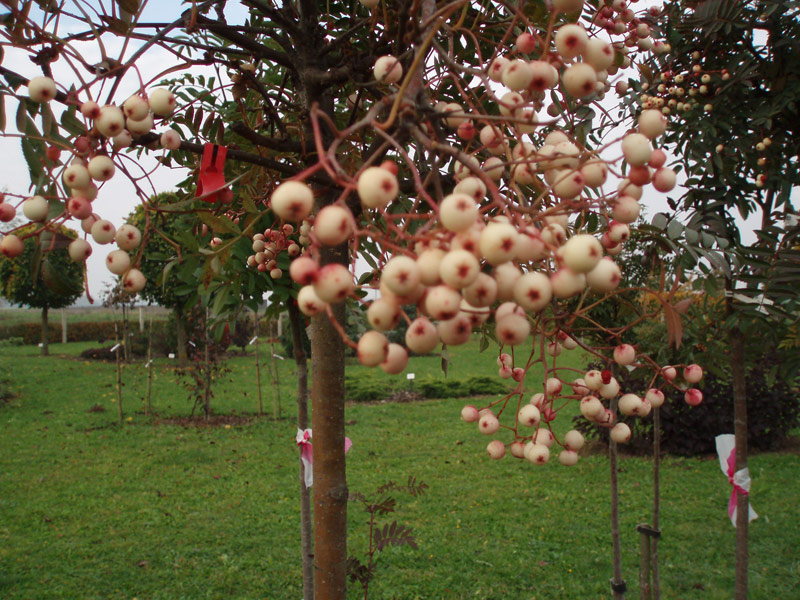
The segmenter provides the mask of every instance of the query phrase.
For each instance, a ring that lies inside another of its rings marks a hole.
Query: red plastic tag
[[[227,147],[208,143],[204,145],[204,149],[199,176],[199,180],[196,193],[196,196],[204,196],[202,200],[208,202],[218,202],[218,192],[223,190],[226,186],[224,176],[224,165],[227,152]]]

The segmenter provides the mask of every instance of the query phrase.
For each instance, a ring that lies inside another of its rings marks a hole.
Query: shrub
[[[687,405],[679,392],[667,393],[667,400],[661,409],[661,448],[666,453],[689,456],[715,453],[715,436],[734,432],[734,421],[732,379],[729,375],[707,372],[699,386],[704,396],[702,404],[694,408]],[[755,450],[769,450],[779,447],[798,424],[800,413],[800,389],[770,375],[776,368],[779,359],[771,356],[748,370],[747,379],[748,414],[748,445]],[[634,452],[651,452],[653,439],[653,413],[645,419],[621,417],[632,428],[633,436],[627,447]],[[575,426],[588,438],[608,442],[608,430],[591,424],[584,417],[574,417]],[[623,389],[642,394],[647,383],[636,377],[636,373],[624,371],[616,375]]]
[[[378,400],[385,398],[391,394],[393,387],[391,383],[367,377],[354,377],[345,375],[345,397],[348,401],[357,402],[366,402]]]

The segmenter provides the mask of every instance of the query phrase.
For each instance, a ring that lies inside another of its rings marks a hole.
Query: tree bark
[[[312,318],[311,352],[312,376],[312,419],[314,458],[314,516],[315,600],[344,600],[346,596],[346,578],[347,544],[346,535],[348,490],[346,478],[344,422],[344,341],[325,313]],[[346,261],[346,248],[324,248],[321,253],[321,264]],[[344,323],[344,303],[332,305],[334,316],[340,323]]]
[[[308,429],[308,370],[307,357],[303,346],[302,335],[303,321],[295,301],[289,300],[288,308],[294,351],[294,358],[297,369],[297,408],[298,412],[297,423],[298,429],[303,430]],[[314,600],[314,563],[312,529],[312,520],[309,489],[305,485],[304,463],[299,459],[299,473],[301,509],[301,543],[303,578],[303,600]]]
[[[729,339],[731,350],[730,358],[733,381],[734,410],[735,460],[735,471],[747,468],[748,448],[747,403],[745,361],[743,335],[739,328],[735,327],[729,331]],[[735,600],[746,600],[748,596],[748,572],[749,564],[748,539],[749,517],[749,496],[738,492],[736,502],[737,511],[736,526],[736,555]]]
[[[44,356],[49,356],[49,329],[48,316],[49,308],[45,305],[42,309],[42,324],[41,328],[42,354]]]

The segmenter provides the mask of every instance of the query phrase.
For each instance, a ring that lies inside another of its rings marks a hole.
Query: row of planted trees
[[[737,407],[737,469],[747,467],[743,330],[761,319],[796,319],[796,225],[789,225],[796,144],[783,110],[798,93],[791,54],[796,38],[796,10],[781,2],[737,3],[722,0],[647,8],[620,0],[472,4],[464,1],[284,3],[247,0],[197,3],[173,20],[162,21],[135,2],[102,3],[97,20],[67,2],[42,12],[31,2],[13,3],[4,22],[5,47],[30,56],[40,72],[3,66],[4,94],[20,103],[16,122],[34,193],[7,192],[3,204],[22,208],[34,228],[5,232],[0,248],[9,259],[21,253],[22,238],[36,236],[43,251],[55,247],[42,239],[55,224],[77,218],[96,241],[115,239],[101,215],[111,178],[129,177],[143,205],[137,222],[105,260],[130,293],[177,272],[176,307],[199,298],[220,321],[270,292],[273,303],[288,305],[297,337],[303,312],[311,321],[314,470],[314,598],[344,598],[347,574],[344,409],[344,350],[351,345],[363,364],[400,373],[409,354],[467,342],[475,329],[497,342],[499,375],[509,380],[509,394],[461,413],[492,439],[487,450],[497,459],[508,453],[542,465],[558,447],[560,463],[575,464],[583,437],[554,435],[552,424],[566,404],[579,401],[586,420],[623,442],[631,433],[617,416],[647,414],[672,394],[694,406],[702,401],[697,367],[680,371],[626,337],[647,321],[663,317],[671,345],[682,340],[680,285],[690,268],[725,274],[731,366]],[[149,204],[151,174],[135,165],[151,152],[165,165],[191,169],[177,197]],[[737,599],[746,597],[747,495],[739,493]],[[368,302],[369,332],[350,340],[343,329],[345,299]],[[632,247],[660,277],[641,278],[637,288],[625,284],[630,272],[615,256]],[[67,22],[81,30],[99,32],[100,68],[81,62],[83,34],[57,35]],[[743,244],[732,210],[746,214],[758,206],[764,218],[754,247]],[[577,373],[558,360],[564,347],[581,346],[600,368]],[[669,210],[645,226],[636,225],[646,198],[664,197]],[[680,200],[667,151],[679,148],[688,190]],[[158,74],[142,73],[143,56],[168,52],[171,66]],[[529,400],[524,382],[535,367],[546,373],[543,389]],[[309,529],[304,528],[305,597],[312,597]],[[140,45],[113,56],[100,41],[117,37]],[[621,367],[641,373],[645,386],[622,389]],[[389,344],[386,334],[402,319],[409,325],[404,344]],[[145,248],[163,244],[154,273],[148,271]],[[645,292],[653,300],[634,312],[617,310]],[[92,247],[81,240],[69,244],[72,257],[83,261]],[[615,596],[623,594],[617,543],[613,583]],[[300,428],[305,430],[304,389],[300,380]],[[517,350],[532,335],[538,341],[529,355]],[[305,365],[301,342],[296,338],[297,364]],[[691,215],[687,226],[677,220],[680,207]]]

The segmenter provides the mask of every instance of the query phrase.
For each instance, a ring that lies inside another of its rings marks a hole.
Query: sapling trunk
[[[625,583],[622,577],[621,560],[621,552],[619,518],[618,475],[617,462],[617,443],[609,437],[610,490],[611,496],[611,525],[613,549],[613,569],[612,590],[614,600],[620,600],[624,599],[624,587]],[[617,398],[612,399],[610,408],[613,414],[617,415]]]
[[[312,317],[311,351],[312,369],[312,419],[314,458],[314,512],[315,600],[343,600],[346,595],[347,555],[347,509],[348,493],[345,458],[344,361],[344,341],[326,313]],[[346,260],[346,249],[323,248],[320,255],[322,265]],[[340,324],[344,322],[344,303],[332,305],[333,315]]]
[[[49,356],[49,331],[48,314],[49,308],[45,305],[42,309],[42,324],[41,328],[42,356]]]
[[[122,393],[121,365],[120,356],[120,347],[121,347],[119,335],[119,328],[117,323],[115,323],[115,344],[116,380],[117,403],[118,409],[118,419],[120,426],[123,422]]]
[[[274,341],[270,340],[270,347],[271,374],[273,385],[273,419],[277,420],[281,416],[280,393],[279,374],[278,365],[275,359],[275,350]]]
[[[655,407],[654,412],[654,495],[653,520],[653,529],[660,533],[660,527],[659,523],[660,515],[660,407]],[[651,539],[652,592],[654,600],[660,600],[660,585],[658,555],[658,543],[661,536],[657,535]]]
[[[297,407],[298,411],[297,424],[298,429],[303,430],[308,429],[308,369],[307,358],[302,341],[303,322],[296,302],[290,301],[288,307],[290,325],[294,348],[293,352],[297,370]],[[312,520],[309,489],[305,485],[304,465],[298,455],[301,510],[301,543],[303,578],[303,600],[314,600],[314,564],[312,530]]]

